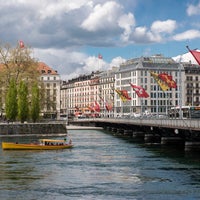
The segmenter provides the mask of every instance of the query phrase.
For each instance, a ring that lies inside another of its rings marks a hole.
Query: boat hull
[[[22,144],[14,143],[2,142],[2,149],[5,150],[54,150],[65,149],[72,148],[73,146],[72,144],[56,145],[49,145],[33,144]]]

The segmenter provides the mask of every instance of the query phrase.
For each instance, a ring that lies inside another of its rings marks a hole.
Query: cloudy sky
[[[34,57],[48,65],[59,72],[63,80],[65,80],[93,71],[107,69],[117,65],[127,59],[143,56],[149,56],[160,53],[166,56],[173,57],[187,52],[186,45],[189,45],[190,49],[200,48],[200,0],[119,0],[19,0],[0,0],[0,40],[1,44],[8,43],[14,46],[22,39],[26,45],[34,49]],[[103,55],[103,59],[98,59],[99,54]]]

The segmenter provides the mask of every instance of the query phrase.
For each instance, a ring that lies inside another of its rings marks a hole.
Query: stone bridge
[[[155,143],[159,142],[163,144],[176,144],[174,145],[180,144],[180,145],[184,144],[185,148],[199,148],[200,150],[200,120],[198,119],[141,119],[134,119],[112,118],[91,118],[87,119],[78,119],[68,122],[71,124],[85,126],[83,125],[92,126],[97,126],[102,127],[106,130],[110,131],[115,134],[129,135],[135,138],[142,138],[146,142]]]

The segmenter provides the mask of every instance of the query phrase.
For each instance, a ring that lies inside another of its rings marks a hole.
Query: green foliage
[[[7,119],[14,121],[17,117],[22,122],[28,119],[29,115],[29,96],[32,97],[30,93],[33,83],[37,82],[40,75],[38,70],[38,63],[32,56],[32,50],[26,45],[22,49],[17,43],[17,47],[12,47],[10,44],[0,45],[0,84],[1,89],[0,93],[1,95],[0,104],[2,108],[5,104],[5,110]],[[33,119],[37,121],[38,117],[36,114],[39,107],[33,109],[35,113]],[[18,87],[18,92],[17,90]]]
[[[31,119],[34,121],[32,122],[36,122],[39,118],[40,108],[40,100],[39,98],[40,94],[38,84],[35,82],[32,87],[32,89],[31,96],[32,94],[31,103]]]
[[[27,85],[24,81],[20,81],[20,83],[18,89],[18,117],[21,122],[23,122],[27,120],[29,115],[29,111],[28,98],[28,89]]]
[[[16,83],[14,79],[11,79],[8,90],[6,96],[6,101],[5,103],[6,107],[5,112],[6,110],[6,118],[9,120],[14,121],[16,119],[17,115],[17,90]]]

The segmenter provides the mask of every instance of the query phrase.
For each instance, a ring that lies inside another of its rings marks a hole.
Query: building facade
[[[115,116],[130,115],[137,113],[143,113],[147,112],[153,114],[167,114],[168,107],[174,106],[181,105],[185,102],[184,89],[185,76],[184,67],[170,58],[164,57],[161,55],[157,55],[155,56],[147,57],[143,57],[129,60],[121,65],[118,72],[115,75],[115,89],[122,90],[127,90],[129,95],[132,99],[125,102],[121,101],[119,95],[115,92]],[[152,71],[158,73],[166,73],[172,76],[177,84],[177,88],[164,91],[161,89],[150,73]],[[131,89],[130,83],[139,86],[143,87],[149,95],[149,98],[144,98],[138,97],[132,88]]]
[[[198,106],[200,106],[200,66],[188,63],[183,63],[183,64],[185,70],[185,74],[186,78],[185,82],[184,86],[185,84],[185,105]]]
[[[66,114],[70,116],[75,115],[75,116],[82,115],[80,116],[90,117],[95,112],[91,112],[94,105],[95,101],[99,102],[100,98],[99,97],[99,73],[101,72],[94,73],[94,72],[88,75],[82,75],[76,78],[75,78],[63,83],[61,87],[61,98],[62,96],[61,103],[62,101],[61,108],[61,112],[66,112]]]
[[[91,111],[89,107],[94,105],[95,100],[100,104],[100,111],[99,116],[104,117],[133,116],[133,115],[149,113],[153,115],[167,115],[168,111],[171,107],[189,105],[200,106],[200,69],[199,65],[193,65],[189,63],[177,63],[171,58],[160,55],[155,55],[155,56],[135,58],[135,59],[128,60],[117,68],[103,72],[93,73],[89,75],[80,76],[67,82],[63,82],[61,89],[61,113],[67,113],[72,115],[78,113],[82,115],[83,114],[89,117],[91,116]],[[165,73],[172,76],[172,78],[176,83],[177,87],[163,91],[150,72],[153,72],[158,74]],[[139,97],[130,85],[130,83],[137,86],[142,86],[149,95],[148,99]],[[131,99],[124,102],[120,99],[120,97],[115,91],[116,89],[121,90],[126,90]],[[106,110],[105,103],[109,101],[113,105],[111,110]]]
[[[44,99],[44,103],[41,108],[41,113],[44,118],[46,118],[59,119],[60,115],[61,99],[60,90],[61,82],[60,75],[54,70],[44,63],[43,62],[39,62],[38,66],[38,70],[40,73],[40,81],[42,82],[43,86],[43,91],[44,91],[43,95]]]
[[[110,70],[109,70],[102,72],[99,76],[99,93],[101,109],[101,116],[104,117],[114,117],[114,109],[110,109],[114,107],[114,96],[115,78],[115,74],[118,70],[118,67],[114,67]],[[110,108],[109,108],[105,105],[110,105]]]

